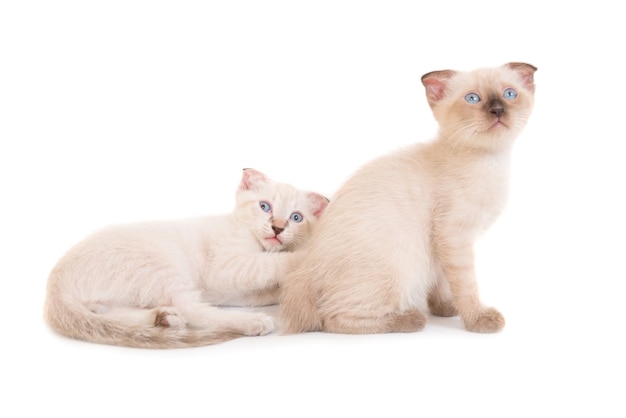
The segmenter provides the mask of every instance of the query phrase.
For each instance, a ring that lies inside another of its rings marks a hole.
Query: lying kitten
[[[289,185],[275,182],[256,170],[246,169],[236,195],[236,207],[232,214],[173,222],[155,222],[113,227],[96,233],[74,247],[59,262],[49,276],[45,306],[45,318],[53,329],[66,336],[98,343],[137,347],[160,348],[197,346],[221,342],[244,335],[262,335],[271,332],[274,326],[272,319],[266,314],[223,310],[211,305],[228,305],[249,306],[275,304],[278,300],[278,285],[284,277],[291,252],[308,238],[311,228],[327,205],[327,199],[319,194],[300,191]]]
[[[514,140],[525,126],[533,106],[535,66],[522,63],[510,63],[500,67],[475,70],[471,72],[435,71],[422,76],[428,101],[440,128],[436,139],[375,160],[353,175],[335,196],[302,252],[298,264],[286,277],[280,299],[281,315],[287,333],[314,331],[354,333],[408,332],[422,330],[426,321],[423,309],[427,304],[433,314],[441,316],[460,315],[467,329],[476,332],[494,332],[503,328],[505,320],[497,310],[483,306],[479,298],[475,276],[473,247],[476,239],[496,218],[503,209],[507,195],[510,153]]]

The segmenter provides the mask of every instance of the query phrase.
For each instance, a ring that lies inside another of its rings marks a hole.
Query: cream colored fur
[[[287,333],[314,331],[349,333],[409,332],[421,330],[426,324],[425,308],[440,316],[460,315],[467,329],[476,332],[496,332],[504,326],[504,318],[497,310],[483,305],[479,298],[475,276],[473,247],[476,240],[503,210],[507,198],[510,156],[514,140],[525,126],[533,106],[535,67],[521,63],[510,63],[500,67],[481,69],[469,72],[439,71],[426,74],[422,79],[429,103],[440,128],[435,140],[408,148],[372,161],[352,176],[338,192],[314,231],[299,260],[285,279],[280,299],[281,315]],[[470,92],[476,94],[481,100],[472,104],[465,99]],[[517,97],[504,96],[511,93],[513,88]]]
[[[287,184],[274,182],[258,171],[246,169],[236,195],[236,207],[232,214],[169,222],[152,222],[111,227],[95,233],[71,249],[58,263],[49,276],[45,306],[45,317],[53,330],[70,337],[100,343],[138,347],[161,348],[196,346],[215,343],[246,335],[262,335],[271,332],[274,326],[272,319],[265,314],[221,309],[215,305],[253,306],[275,304],[278,300],[278,286],[284,277],[292,251],[301,245],[309,235],[311,228],[328,203],[320,194],[303,192]]]

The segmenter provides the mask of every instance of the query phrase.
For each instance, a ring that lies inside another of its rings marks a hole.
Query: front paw
[[[274,329],[274,324],[273,320],[270,316],[260,313],[252,314],[250,322],[246,325],[243,331],[244,335],[251,336],[256,336],[265,335],[271,333]]]
[[[500,331],[504,327],[505,323],[503,315],[494,308],[486,308],[477,315],[469,318],[464,318],[464,322],[466,327],[469,331],[481,333],[492,333]]]

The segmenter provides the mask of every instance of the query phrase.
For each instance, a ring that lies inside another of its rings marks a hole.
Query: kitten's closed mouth
[[[489,129],[492,129],[500,127],[507,128],[509,127],[500,119],[497,119],[494,123]]]
[[[275,244],[279,244],[282,245],[282,241],[276,236],[271,236],[273,237],[267,237],[266,240],[271,242]]]

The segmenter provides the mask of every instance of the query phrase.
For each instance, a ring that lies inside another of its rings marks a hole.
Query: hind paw
[[[154,325],[157,327],[170,328],[178,329],[184,327],[184,322],[177,312],[173,310],[167,309],[157,309],[156,312]]]
[[[452,301],[447,301],[437,298],[433,297],[429,297],[428,301],[428,305],[430,312],[434,315],[442,317],[450,317],[458,315],[458,312]]]

